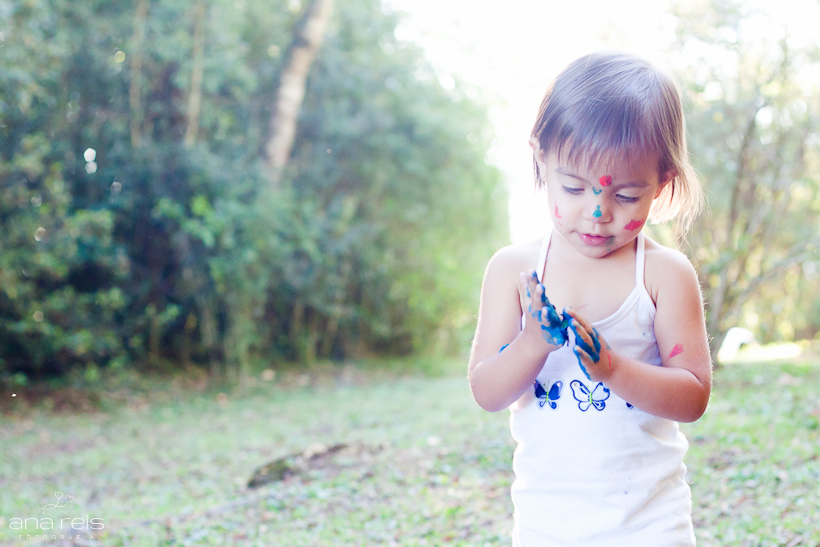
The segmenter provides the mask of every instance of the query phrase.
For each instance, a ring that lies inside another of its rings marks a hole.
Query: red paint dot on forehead
[[[599,179],[599,183],[603,186],[605,187],[611,185],[612,181],[612,177],[609,175],[604,175]]]

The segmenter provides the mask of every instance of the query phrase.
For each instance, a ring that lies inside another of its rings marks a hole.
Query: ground
[[[508,431],[508,413],[485,413],[473,402],[463,373],[432,377],[398,369],[379,373],[351,364],[282,374],[264,372],[240,390],[214,391],[201,379],[133,381],[90,394],[86,389],[12,393],[2,392],[0,431],[0,545],[201,545],[318,546],[426,545],[509,546],[512,508],[509,497],[513,444]],[[756,361],[750,354],[717,370],[711,404],[701,421],[681,426],[692,444],[686,459],[694,498],[693,514],[700,546],[820,546],[820,358],[809,350],[785,360]],[[247,487],[253,473],[266,464],[273,480],[255,488]]]

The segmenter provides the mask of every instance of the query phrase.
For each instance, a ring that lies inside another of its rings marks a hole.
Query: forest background
[[[495,99],[471,84],[438,72],[418,44],[396,37],[402,14],[376,0],[341,0],[325,13],[326,0],[136,0],[130,1],[0,0],[0,384],[13,387],[76,374],[93,384],[104,370],[170,371],[198,366],[219,381],[239,382],[253,372],[298,364],[414,354],[460,355],[469,349],[483,267],[493,252],[510,240],[504,175],[488,154],[496,137],[488,113]],[[708,191],[709,207],[681,247],[696,264],[704,292],[714,356],[730,327],[745,326],[762,342],[816,338],[820,332],[820,296],[815,289],[820,271],[820,49],[782,32],[744,3],[715,0],[674,6],[674,43],[668,55],[685,97],[691,152]],[[307,86],[294,117],[279,112],[294,76]],[[318,52],[298,75],[296,60],[319,28]],[[289,122],[295,133],[280,164],[274,157]],[[654,237],[675,245],[671,227],[652,227]]]

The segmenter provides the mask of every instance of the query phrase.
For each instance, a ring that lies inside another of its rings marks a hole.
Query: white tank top
[[[516,477],[511,491],[515,509],[514,546],[531,547],[573,546],[632,547],[689,547],[695,545],[691,513],[691,494],[685,479],[686,468],[682,459],[689,445],[675,421],[657,417],[642,411],[608,390],[604,384],[586,379],[569,345],[550,354],[537,378],[540,388],[532,387],[527,395],[511,407],[511,433],[518,444],[512,464]],[[655,306],[644,285],[645,237],[641,232],[637,238],[636,286],[614,315],[593,324],[614,351],[652,365],[662,366],[654,331]],[[543,280],[550,236],[549,232],[543,240],[537,272]]]

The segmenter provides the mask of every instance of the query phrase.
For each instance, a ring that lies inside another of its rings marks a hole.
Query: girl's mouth
[[[595,247],[605,245],[610,241],[611,237],[609,236],[601,236],[593,235],[589,234],[579,233],[579,236],[586,245]]]

